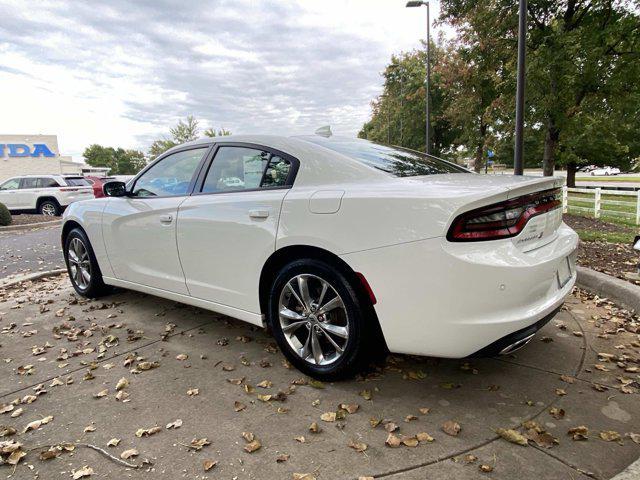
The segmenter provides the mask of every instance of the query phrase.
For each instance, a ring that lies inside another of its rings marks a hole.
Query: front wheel
[[[88,238],[85,232],[79,228],[75,228],[66,236],[64,247],[64,256],[67,266],[68,273],[73,287],[77,293],[84,297],[88,297],[93,298],[101,296],[109,292],[109,288],[104,284],[101,272],[94,253]]]
[[[272,285],[269,298],[268,321],[276,340],[287,359],[299,370],[317,379],[330,381],[351,377],[365,366],[368,359],[367,346],[375,344],[366,340],[374,330],[365,326],[365,310],[352,285],[341,272],[325,262],[313,259],[302,259],[291,262],[280,270]]]

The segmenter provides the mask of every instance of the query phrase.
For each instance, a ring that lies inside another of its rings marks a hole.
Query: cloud
[[[54,1],[32,2],[0,0],[0,54],[4,60],[0,73],[0,90],[12,93],[4,103],[0,126],[2,133],[58,133],[62,151],[80,159],[81,151],[92,142],[146,150],[151,140],[160,137],[180,118],[192,114],[201,120],[201,127],[224,127],[236,133],[262,133],[291,134],[308,133],[325,124],[331,124],[334,131],[354,136],[369,115],[369,102],[381,89],[380,73],[392,52],[417,46],[424,27],[424,16],[405,10],[402,1],[351,0],[316,2],[228,0],[205,2],[162,0],[91,2]]]

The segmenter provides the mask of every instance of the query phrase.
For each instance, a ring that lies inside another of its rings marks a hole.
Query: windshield
[[[438,158],[405,148],[384,145],[364,140],[354,139],[337,140],[319,137],[303,137],[307,140],[350,157],[367,165],[398,177],[403,177],[455,173],[469,173],[465,168]]]

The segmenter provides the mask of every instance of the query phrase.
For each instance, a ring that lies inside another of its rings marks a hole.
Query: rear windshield
[[[363,140],[347,140],[333,141],[322,138],[313,138],[305,137],[307,140],[352,158],[374,168],[381,170],[397,177],[403,177],[455,173],[469,173],[466,169],[457,165],[435,157],[401,147],[389,146]]]
[[[88,180],[83,177],[65,177],[65,182],[66,182],[68,186],[90,186],[91,184]]]

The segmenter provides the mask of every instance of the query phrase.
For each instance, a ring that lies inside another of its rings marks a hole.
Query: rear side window
[[[286,186],[287,179],[291,168],[290,161],[279,156],[273,155],[266,151],[252,148],[243,147],[225,146],[218,149],[204,182],[202,193],[212,193],[280,187]]]
[[[42,177],[43,178],[38,178],[38,188],[49,188],[58,187],[60,186],[56,180],[52,178]]]
[[[90,186],[91,184],[88,180],[83,177],[66,177],[65,180],[68,186]]]
[[[412,150],[399,147],[384,145],[369,141],[352,139],[338,140],[327,140],[321,137],[315,138],[304,137],[309,141],[354,159],[369,166],[388,173],[397,177],[404,177],[456,173],[469,173],[467,169],[441,159]]]

